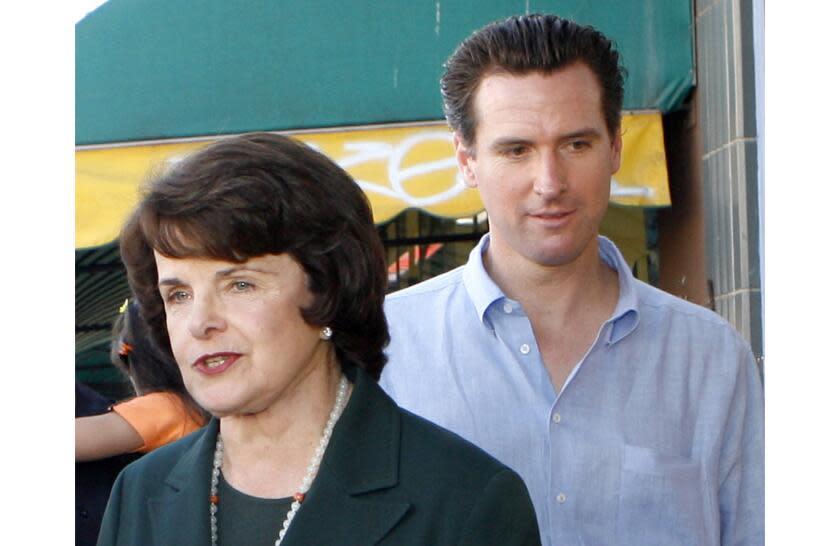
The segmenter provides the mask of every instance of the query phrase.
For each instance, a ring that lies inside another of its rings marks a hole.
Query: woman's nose
[[[200,339],[204,339],[210,336],[215,332],[224,330],[226,324],[224,320],[217,301],[212,297],[208,296],[202,297],[197,297],[194,295],[190,311],[188,327],[191,335]]]

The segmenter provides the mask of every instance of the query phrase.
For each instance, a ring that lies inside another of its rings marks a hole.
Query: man
[[[385,303],[392,339],[382,384],[399,404],[462,435],[516,470],[526,482],[535,505],[544,545],[660,545],[763,544],[763,394],[754,359],[745,341],[718,315],[635,280],[614,244],[596,233],[608,206],[611,176],[620,168],[623,76],[613,44],[597,31],[553,16],[530,15],[493,23],[466,39],[449,59],[441,84],[447,118],[454,132],[457,161],[464,181],[481,192],[491,229],[472,252],[467,265],[390,296]]]

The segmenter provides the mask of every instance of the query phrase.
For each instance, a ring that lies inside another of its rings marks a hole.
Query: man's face
[[[547,75],[537,72],[524,75],[501,73],[486,76],[479,85],[474,101],[477,128],[473,147],[468,147],[457,134],[455,140],[456,154],[461,172],[468,185],[478,188],[489,217],[491,234],[490,253],[494,261],[521,264],[522,260],[545,266],[571,264],[587,251],[597,253],[597,232],[608,205],[611,177],[620,167],[621,134],[610,135],[601,108],[601,91],[595,75],[585,64],[576,63]]]

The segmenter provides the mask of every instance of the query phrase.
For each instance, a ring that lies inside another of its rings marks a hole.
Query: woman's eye
[[[175,290],[170,292],[167,298],[168,301],[175,303],[180,303],[189,299],[189,292],[182,290]]]

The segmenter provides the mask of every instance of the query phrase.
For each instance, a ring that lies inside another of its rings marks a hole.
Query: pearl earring
[[[332,327],[326,326],[324,327],[323,327],[320,333],[320,339],[326,341],[332,338],[333,332],[331,328]]]

